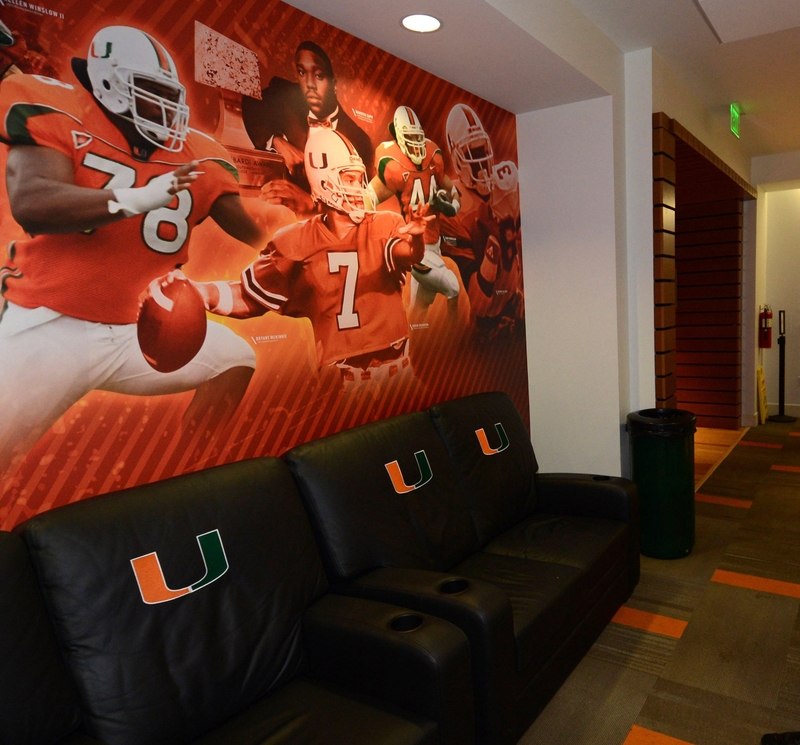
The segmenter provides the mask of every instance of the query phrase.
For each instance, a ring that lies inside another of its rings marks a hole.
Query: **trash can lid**
[[[680,436],[694,433],[696,429],[696,415],[689,411],[677,409],[659,408],[652,408],[629,413],[627,417],[627,428],[629,433],[635,435]]]

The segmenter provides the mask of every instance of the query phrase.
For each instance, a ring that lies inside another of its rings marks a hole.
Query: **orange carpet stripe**
[[[621,606],[611,621],[626,626],[677,639],[681,637],[689,622],[632,608],[625,606]]]
[[[800,599],[800,584],[770,579],[717,569],[712,577],[712,581],[738,587],[779,595],[791,597]]]
[[[738,444],[742,446],[756,447],[760,448],[775,449],[783,449],[783,444],[761,442],[755,441],[740,440]]]
[[[752,500],[746,500],[742,499],[721,497],[717,496],[700,493],[696,493],[695,497],[696,501],[729,506],[746,509],[750,508],[753,504]]]
[[[675,738],[635,725],[634,725],[630,731],[623,745],[693,745],[686,741]]]
[[[790,432],[790,436],[800,437],[800,432]]]
[[[800,473],[800,466],[780,465],[772,465],[770,470],[796,473]]]

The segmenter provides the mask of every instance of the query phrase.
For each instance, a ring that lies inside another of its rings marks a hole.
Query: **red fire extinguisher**
[[[759,348],[772,348],[772,322],[773,314],[770,305],[764,305],[759,315],[759,333],[758,340]]]

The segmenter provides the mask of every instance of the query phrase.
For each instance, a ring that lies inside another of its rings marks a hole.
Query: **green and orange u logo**
[[[497,423],[494,425],[500,440],[500,446],[497,448],[493,448],[489,443],[485,432],[483,428],[476,430],[475,432],[481,447],[482,452],[486,455],[495,455],[509,447],[509,441],[507,436],[501,423]]]
[[[188,594],[204,587],[218,579],[228,571],[228,563],[219,532],[217,529],[197,536],[206,571],[204,577],[190,586],[174,590],[167,587],[157,554],[153,552],[131,560],[132,567],[144,602],[148,604],[155,604],[169,601]]]
[[[400,468],[398,461],[393,461],[385,465],[395,490],[399,494],[404,494],[419,488],[429,482],[432,478],[432,470],[426,454],[423,449],[414,453],[420,473],[420,479],[412,485],[407,485]]]

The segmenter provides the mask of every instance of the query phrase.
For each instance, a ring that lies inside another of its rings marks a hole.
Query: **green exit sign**
[[[730,127],[733,134],[738,138],[740,138],[740,122],[741,110],[738,104],[732,103],[730,106]]]

